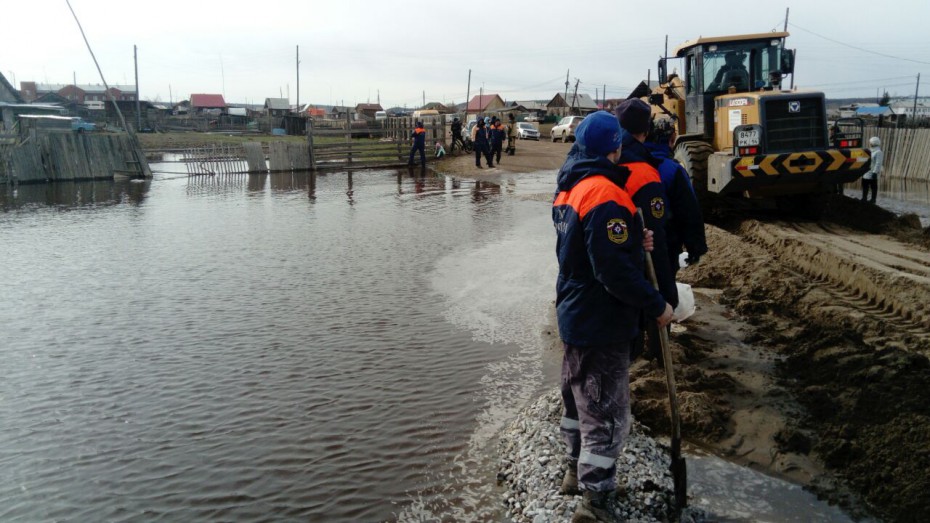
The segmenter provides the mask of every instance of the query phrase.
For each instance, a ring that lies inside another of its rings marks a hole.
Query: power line
[[[872,54],[884,57],[921,64],[930,65],[930,62],[922,61],[899,57],[878,52],[856,46],[839,41],[822,35],[799,26],[793,23],[789,22],[791,26],[816,36],[821,38],[853,49]]]

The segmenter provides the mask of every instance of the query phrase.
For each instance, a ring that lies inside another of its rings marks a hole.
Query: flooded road
[[[502,521],[501,493],[495,483],[495,435],[524,405],[556,384],[558,355],[540,350],[552,303],[556,266],[547,199],[552,192],[552,172],[524,175],[498,184],[404,171],[193,178],[161,171],[153,181],[24,186],[0,193],[0,262],[6,271],[0,317],[4,330],[0,407],[0,520],[238,520],[370,521],[413,520]],[[748,490],[736,513],[720,508],[748,482],[737,467],[695,462],[695,500],[722,517],[740,518],[765,496],[767,518],[794,513],[778,508],[798,487],[767,477],[764,491]]]

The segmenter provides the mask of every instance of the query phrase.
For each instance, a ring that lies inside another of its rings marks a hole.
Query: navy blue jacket
[[[506,130],[501,123],[490,126],[491,144],[494,146],[501,146],[503,142],[506,137]]]
[[[631,174],[624,187],[636,206],[643,211],[645,227],[653,231],[655,245],[652,256],[660,291],[667,302],[675,308],[678,303],[677,286],[675,282],[675,274],[670,264],[666,234],[666,222],[668,215],[668,201],[657,168],[662,162],[653,157],[642,143],[628,133],[624,133],[622,145],[620,164],[630,169]]]
[[[476,126],[474,134],[474,146],[476,150],[489,150],[489,135],[488,131],[487,126]]]
[[[644,144],[654,157],[661,160],[658,170],[669,200],[670,214],[666,224],[666,237],[670,259],[677,265],[677,257],[682,251],[683,244],[690,256],[701,257],[708,251],[703,220],[699,203],[687,172],[684,167],[672,158],[672,152],[668,144],[648,143]]]
[[[664,311],[666,302],[644,277],[642,224],[636,215],[633,202],[623,189],[629,171],[610,162],[606,157],[589,155],[576,142],[558,175],[558,186],[552,212],[553,221],[557,234],[556,251],[559,263],[556,305],[560,337],[567,344],[584,347],[607,346],[629,342],[639,333],[639,316],[644,311],[650,317],[658,318]]]
[[[410,137],[414,139],[413,147],[416,149],[425,149],[425,137],[426,135],[424,127],[416,127],[412,133]]]

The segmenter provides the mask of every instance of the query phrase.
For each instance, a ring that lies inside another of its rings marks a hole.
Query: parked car
[[[71,120],[71,128],[72,130],[80,133],[86,131],[96,131],[96,126],[93,122],[88,122],[79,117],[73,117]]]
[[[532,123],[524,122],[520,122],[516,124],[517,128],[517,138],[520,139],[539,140],[539,132],[536,128]]]
[[[575,137],[574,133],[576,128],[584,118],[583,116],[566,116],[561,119],[556,126],[551,129],[550,136],[553,142],[560,140],[564,142],[574,141]]]
[[[525,119],[526,122],[537,122],[539,121],[539,117],[533,114],[529,114]]]

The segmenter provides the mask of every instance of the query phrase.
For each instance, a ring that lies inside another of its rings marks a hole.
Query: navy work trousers
[[[616,488],[616,462],[630,429],[631,421],[629,382],[629,358],[630,344],[628,342],[609,346],[591,347],[577,347],[564,344],[561,384],[564,412],[560,428],[566,447],[569,465],[577,467],[578,482],[581,489],[595,491],[609,491]]]

